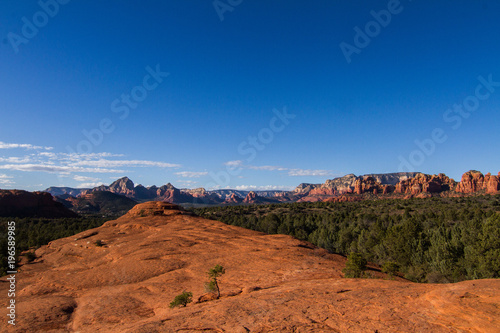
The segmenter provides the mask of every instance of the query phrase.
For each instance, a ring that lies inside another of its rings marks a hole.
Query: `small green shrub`
[[[169,306],[170,308],[174,308],[178,306],[181,306],[186,307],[188,303],[191,303],[192,301],[192,296],[193,296],[192,292],[187,292],[185,291],[179,295],[176,296]]]
[[[399,266],[397,263],[390,261],[383,263],[381,270],[382,268],[382,271],[390,276],[394,276],[398,271],[399,270]]]
[[[367,260],[363,258],[362,254],[353,252],[349,254],[348,259],[346,263],[346,267],[343,269],[344,275],[347,278],[361,278],[363,275],[363,273],[366,269]]]

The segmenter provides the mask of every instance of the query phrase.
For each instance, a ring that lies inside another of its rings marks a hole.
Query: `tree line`
[[[364,260],[377,264],[394,273],[396,269],[408,279],[417,282],[444,283],[483,278],[500,278],[500,195],[487,195],[462,198],[443,198],[372,200],[357,202],[331,203],[326,202],[308,203],[295,203],[202,208],[194,209],[195,213],[204,217],[218,220],[224,223],[273,234],[284,234],[308,241],[331,252],[347,256],[352,253],[360,254]]]
[[[110,217],[105,218],[93,216],[87,216],[75,218],[57,218],[53,219],[47,218],[10,218],[0,217],[0,276],[4,276],[7,269],[7,223],[10,221],[15,221],[15,227],[16,254],[17,256],[22,252],[31,249],[35,249],[48,243],[53,240],[70,236],[86,230],[101,226],[105,222],[114,218]],[[34,259],[33,254],[27,256],[30,259]]]

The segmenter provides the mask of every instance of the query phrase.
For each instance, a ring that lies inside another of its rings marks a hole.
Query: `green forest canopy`
[[[458,198],[444,198],[369,200],[358,202],[332,203],[325,202],[235,206],[204,208],[194,209],[195,213],[204,217],[218,220],[227,224],[243,227],[272,234],[287,234],[302,240],[306,240],[331,252],[346,256],[353,252],[361,253],[366,260],[381,266],[388,263],[396,263],[406,278],[416,282],[455,282],[472,279],[500,277],[500,194]]]

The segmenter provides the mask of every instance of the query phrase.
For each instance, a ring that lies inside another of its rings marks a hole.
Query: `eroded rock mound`
[[[157,201],[145,202],[147,203],[138,204],[131,209],[126,215],[128,217],[139,217],[162,216],[166,216],[176,214],[181,214],[182,211],[185,211],[180,206],[173,204],[165,202]]]

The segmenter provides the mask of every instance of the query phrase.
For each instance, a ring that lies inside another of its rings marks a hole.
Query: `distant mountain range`
[[[92,193],[103,192],[109,192],[123,196],[138,202],[155,200],[184,205],[207,205],[294,202],[334,201],[360,199],[372,196],[381,196],[400,197],[417,196],[424,197],[436,195],[445,196],[457,196],[475,193],[495,193],[500,191],[500,172],[498,176],[489,174],[483,175],[480,171],[470,170],[463,175],[461,181],[457,182],[443,174],[431,175],[415,172],[408,172],[377,174],[370,174],[359,176],[352,174],[328,180],[321,184],[301,184],[291,191],[245,191],[229,189],[215,190],[207,190],[203,188],[191,189],[178,189],[170,183],[159,187],[155,186],[145,187],[141,185],[136,185],[127,177],[120,178],[108,186],[103,185],[90,189],[78,189],[66,187],[51,187],[45,190],[61,200],[67,200],[71,197],[91,199]]]
[[[71,217],[77,214],[96,214],[108,216],[121,216],[139,202],[152,201],[160,201],[188,206],[256,204],[269,203],[304,202],[329,202],[358,201],[367,199],[427,197],[437,196],[451,197],[500,193],[500,175],[483,174],[479,171],[471,170],[462,175],[461,181],[457,182],[443,174],[431,175],[420,173],[402,173],[370,174],[359,176],[352,174],[328,180],[321,184],[301,184],[291,191],[245,191],[229,189],[216,190],[194,189],[179,189],[169,183],[160,187],[136,185],[127,177],[120,178],[108,186],[104,185],[90,189],[78,189],[67,187],[51,187],[42,192],[31,192],[16,190],[0,190],[0,216],[39,217]]]

